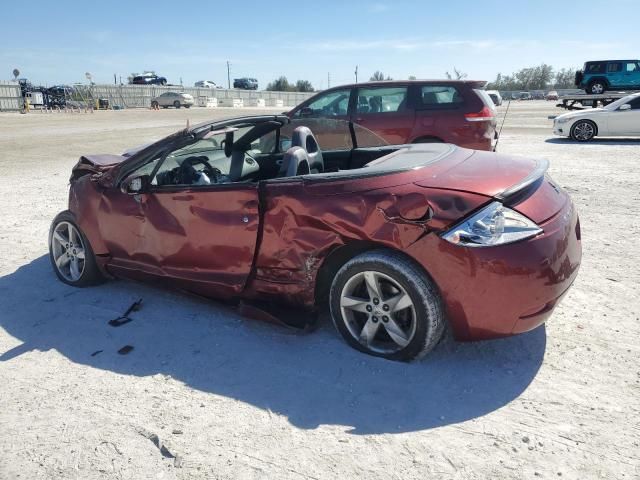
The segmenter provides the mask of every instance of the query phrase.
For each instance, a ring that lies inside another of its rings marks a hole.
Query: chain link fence
[[[152,99],[168,91],[185,93],[193,96],[196,106],[207,104],[207,100],[214,98],[218,100],[219,104],[231,105],[237,98],[243,106],[256,105],[263,105],[267,107],[293,107],[316,93],[256,91],[232,89],[217,89],[175,86],[135,85],[75,85],[55,87],[40,90],[44,92],[42,96],[36,97],[31,93],[30,105],[34,108],[63,109],[79,109],[110,108],[115,109],[138,108],[150,108]],[[0,82],[0,111],[20,111],[24,104],[20,85],[16,82]],[[44,98],[43,103],[39,104],[35,102],[35,98]]]

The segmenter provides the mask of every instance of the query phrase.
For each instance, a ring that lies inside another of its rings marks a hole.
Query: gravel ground
[[[326,322],[314,334],[302,335],[240,317],[227,307],[124,281],[115,281],[96,288],[74,289],[57,281],[48,263],[46,239],[51,218],[65,207],[69,171],[81,153],[114,153],[163,136],[191,122],[238,114],[239,110],[122,111],[87,114],[0,114],[0,205],[3,216],[0,244],[0,479],[150,479],[233,478],[326,479],[335,478],[400,479],[449,478],[453,479],[506,478],[632,479],[640,477],[639,252],[636,248],[640,225],[635,207],[640,203],[640,139],[612,139],[583,144],[552,138],[550,115],[560,111],[547,102],[512,103],[498,151],[550,159],[552,176],[571,193],[581,216],[584,256],[578,280],[545,327],[505,340],[460,344],[447,340],[423,361],[407,365],[371,358],[349,349]],[[144,308],[132,314],[134,321],[117,329],[106,324],[140,297]],[[116,353],[124,344],[135,347],[127,356]]]

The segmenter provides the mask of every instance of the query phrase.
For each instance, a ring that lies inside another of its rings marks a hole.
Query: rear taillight
[[[473,113],[469,113],[465,114],[465,120],[475,122],[484,121],[490,121],[494,119],[495,115],[493,110],[487,106],[484,106],[481,111]]]

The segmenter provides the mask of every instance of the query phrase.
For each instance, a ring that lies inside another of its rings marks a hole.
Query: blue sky
[[[196,80],[209,79],[226,86],[226,60],[231,61],[231,77],[251,76],[259,80],[261,87],[279,75],[285,75],[291,81],[307,78],[317,88],[326,88],[329,72],[332,86],[354,81],[354,68],[358,65],[360,81],[367,80],[376,69],[395,78],[441,78],[455,66],[475,79],[493,80],[498,72],[505,73],[546,62],[556,67],[579,67],[587,60],[606,58],[640,58],[640,31],[637,12],[638,0],[617,0],[614,11],[626,11],[631,14],[600,20],[603,5],[601,1],[584,0],[574,5],[555,1],[518,2],[509,0],[457,1],[379,0],[270,2],[249,0],[216,2],[110,1],[69,2],[32,0],[26,4],[18,1],[3,2],[0,19],[0,79],[10,79],[12,69],[18,67],[24,76],[36,83],[50,84],[84,82],[87,70],[98,83],[113,83],[113,73],[125,78],[132,72],[154,70],[173,83],[192,85]]]

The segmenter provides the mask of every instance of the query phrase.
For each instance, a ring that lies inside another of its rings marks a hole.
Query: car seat
[[[303,147],[295,146],[288,149],[284,156],[278,177],[292,177],[301,175],[305,175],[310,173],[308,154]]]

